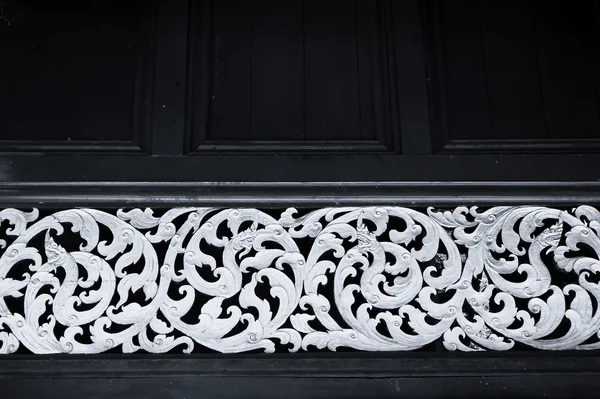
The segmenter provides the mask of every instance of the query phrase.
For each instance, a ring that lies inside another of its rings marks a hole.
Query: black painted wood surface
[[[146,149],[145,117],[148,112],[148,80],[147,67],[153,65],[149,55],[151,43],[153,2],[83,1],[64,0],[49,2],[44,1],[4,2],[4,13],[15,16],[14,21],[0,23],[0,48],[2,52],[0,66],[0,117],[1,123],[0,150],[61,150],[67,148],[84,151],[93,149],[122,151]]]
[[[0,361],[1,380],[4,394],[16,397],[60,398],[67,394],[71,397],[122,398],[322,398],[451,398],[597,398],[599,364],[595,357],[571,355],[544,357],[511,356],[468,358],[447,357],[443,358],[395,356],[358,356],[346,354],[334,356],[304,356],[291,361],[284,356],[238,356],[173,358],[159,355],[152,359],[136,357],[74,358],[57,357],[33,360]]]
[[[9,25],[0,21],[0,205],[18,207],[94,206],[99,207],[201,205],[270,207],[387,204],[434,206],[525,204],[600,205],[599,174],[600,124],[599,99],[600,81],[599,14],[597,1],[394,0],[316,1],[161,0],[151,1],[2,1],[5,11],[19,14]],[[8,397],[281,397],[339,398],[438,397],[597,397],[599,368],[597,353],[526,353],[487,355],[326,354],[309,357],[282,356],[138,357],[0,358],[1,391]]]
[[[193,93],[190,99],[189,147],[192,152],[237,151],[254,152],[269,149],[275,152],[292,149],[299,151],[316,151],[320,148],[337,151],[375,149],[382,151],[395,149],[390,126],[390,103],[384,87],[387,77],[385,53],[386,29],[382,10],[384,2],[358,1],[300,1],[280,2],[265,0],[252,2],[228,1],[193,2],[191,10],[190,86]]]
[[[600,140],[600,107],[597,81],[599,66],[600,25],[598,4],[594,1],[480,1],[458,0],[454,1],[432,1],[425,8],[431,35],[432,55],[438,75],[441,113],[445,119],[443,128],[436,132],[444,137],[442,146],[448,145],[447,150],[472,151],[478,149],[488,151],[494,147],[499,151],[519,151],[519,144],[524,140],[537,144],[538,149],[555,150],[578,142],[582,151],[587,145],[581,139]],[[513,143],[511,148],[503,144]]]

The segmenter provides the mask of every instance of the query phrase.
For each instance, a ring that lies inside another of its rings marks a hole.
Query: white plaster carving
[[[425,213],[402,207],[385,206],[361,208],[326,208],[303,214],[292,208],[275,217],[256,209],[173,208],[157,218],[151,209],[119,210],[116,215],[93,209],[69,209],[40,218],[38,211],[1,210],[0,218],[7,227],[0,264],[0,353],[13,353],[21,346],[36,354],[69,353],[99,353],[113,348],[126,353],[141,350],[158,354],[173,350],[189,353],[199,346],[222,352],[260,351],[351,348],[366,351],[413,351],[440,339],[449,351],[509,350],[517,343],[544,350],[593,349],[600,348],[600,275],[600,211],[583,205],[569,212],[545,207],[497,207],[481,212],[476,208],[460,207],[450,211],[429,210]],[[74,236],[79,248],[71,248]]]

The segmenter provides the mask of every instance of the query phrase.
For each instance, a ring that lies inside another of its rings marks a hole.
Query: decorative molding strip
[[[509,153],[523,153],[527,154],[536,153],[572,153],[576,154],[589,153],[598,153],[600,150],[600,140],[596,139],[554,139],[550,140],[536,139],[522,139],[518,140],[510,139],[500,139],[496,140],[450,140],[436,153],[441,154],[454,154]]]
[[[586,205],[567,211],[543,207],[496,207],[481,212],[475,207],[443,211],[430,208],[425,212],[399,207],[325,208],[302,214],[292,207],[273,218],[272,212],[251,209],[173,208],[156,217],[151,209],[119,210],[115,215],[95,209],[67,209],[40,218],[39,211],[1,210],[4,254],[0,257],[0,353],[13,353],[20,349],[38,354],[67,353],[98,353],[114,349],[127,353],[142,350],[159,354],[173,350],[188,353],[201,346],[220,352],[231,352],[352,348],[364,351],[414,351],[440,339],[446,349],[463,351],[506,350],[520,344],[544,350],[595,349],[600,348],[600,287],[597,274],[600,270],[600,211]]]

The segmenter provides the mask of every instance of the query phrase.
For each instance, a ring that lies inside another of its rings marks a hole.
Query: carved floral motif
[[[570,212],[544,207],[497,207],[481,212],[475,207],[441,211],[430,208],[425,213],[403,207],[383,206],[362,208],[326,208],[302,214],[292,207],[276,217],[256,209],[172,208],[157,218],[151,209],[119,210],[116,215],[93,209],[69,209],[40,218],[37,209],[30,213],[8,208],[0,212],[7,239],[0,242],[4,250],[0,259],[0,353],[13,353],[21,346],[36,354],[67,353],[100,353],[114,348],[126,353],[141,350],[158,354],[174,350],[189,353],[198,346],[221,352],[261,351],[351,348],[364,351],[402,351],[419,349],[439,339],[449,351],[510,350],[517,343],[544,350],[593,349],[600,347],[600,286],[596,275],[600,270],[600,211],[584,205]],[[78,249],[67,243],[66,235],[77,237]]]

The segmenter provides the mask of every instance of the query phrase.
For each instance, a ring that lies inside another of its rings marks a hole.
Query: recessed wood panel
[[[303,140],[306,128],[304,118],[305,89],[304,80],[304,35],[303,0],[264,0],[257,2],[252,6],[250,24],[251,29],[250,68],[250,140]]]
[[[568,7],[557,1],[545,2],[545,7],[539,7],[534,19],[536,40],[540,71],[540,79],[547,118],[547,136],[554,138],[567,137],[600,138],[600,116],[598,110],[598,77],[600,43],[597,25],[600,21],[600,12],[591,8],[589,2],[576,1],[568,3]],[[537,1],[538,6],[543,2]]]
[[[554,150],[573,150],[571,140],[600,139],[600,118],[598,77],[600,42],[599,11],[597,3],[591,0],[574,2],[565,0],[535,1],[456,0],[433,2],[432,31],[436,31],[433,52],[440,81],[442,115],[445,119],[445,142],[472,142],[460,148],[489,149],[487,144],[477,147],[476,142],[494,142],[493,146],[504,145],[500,151],[511,150],[502,141],[527,141],[540,151],[545,146]]]
[[[337,0],[324,2],[317,0],[306,0],[305,5],[305,38],[306,72],[307,135],[310,140],[361,140],[360,117],[360,79],[356,38],[357,34],[356,11],[355,1]]]
[[[391,132],[382,132],[384,114],[389,114],[389,99],[374,99],[386,91],[375,87],[385,85],[385,29],[380,11],[384,2],[342,1],[285,1],[261,0],[250,2],[238,0],[198,1],[192,3],[192,86],[190,127],[190,151],[222,148],[253,151],[268,148],[279,151],[291,148],[329,151],[336,148],[389,150]],[[331,143],[318,147],[317,143]]]
[[[0,118],[1,122],[0,143],[9,148],[11,142],[15,149],[47,145],[86,143],[97,145],[116,143],[132,143],[138,139],[139,122],[136,118],[144,105],[139,93],[143,87],[140,60],[144,53],[148,10],[152,8],[152,2],[142,5],[140,1],[94,0],[59,0],[55,1],[26,1],[4,2],[3,13],[15,16],[9,22],[0,20]]]

